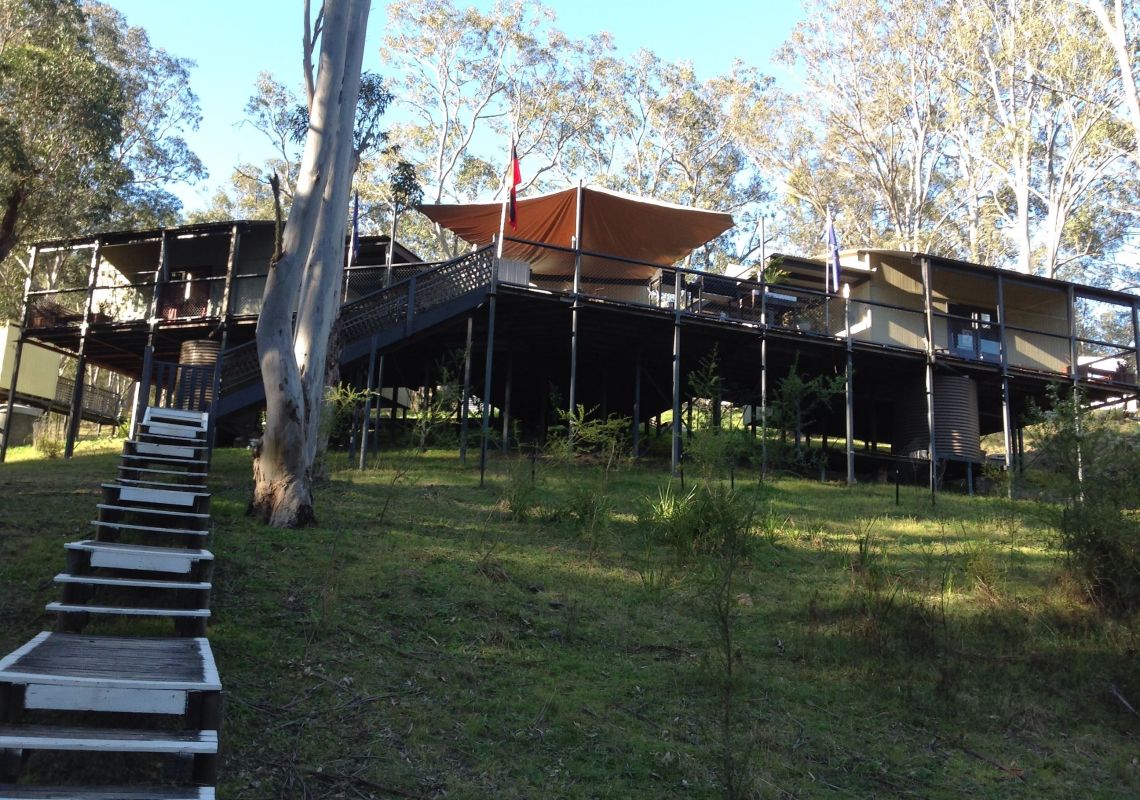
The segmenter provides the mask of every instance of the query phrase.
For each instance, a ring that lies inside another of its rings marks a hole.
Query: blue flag
[[[355,191],[352,221],[352,228],[350,242],[350,248],[349,265],[355,265],[358,259],[359,253],[359,193]]]
[[[828,252],[827,265],[825,269],[825,291],[829,292],[833,290],[838,292],[840,288],[840,278],[839,245],[830,210],[827,209],[827,225],[825,236]]]

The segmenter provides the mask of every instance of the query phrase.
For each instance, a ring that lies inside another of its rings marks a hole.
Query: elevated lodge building
[[[834,467],[853,477],[903,463],[928,468],[932,489],[946,466],[964,472],[984,459],[979,437],[1002,432],[1006,468],[1017,465],[1028,405],[1048,406],[1050,384],[1078,386],[1090,403],[1109,404],[1134,400],[1140,391],[1140,297],[918,253],[858,248],[841,253],[841,291],[826,292],[823,260],[774,255],[778,278],[768,282],[763,274],[714,275],[682,267],[691,252],[733,226],[729,215],[660,203],[593,188],[576,188],[518,201],[518,226],[499,243],[501,205],[423,206],[421,211],[471,244],[471,252],[444,263],[426,263],[386,237],[364,238],[356,264],[345,270],[340,325],[340,374],[345,382],[379,391],[364,426],[375,435],[381,417],[395,417],[402,389],[432,388],[436,364],[456,353],[466,354],[462,371],[465,398],[455,410],[461,428],[488,432],[489,418],[466,419],[476,399],[497,413],[494,425],[540,437],[556,418],[554,403],[631,417],[635,452],[670,410],[673,467],[680,461],[691,374],[715,348],[725,390],[718,401],[746,408],[752,429],[763,424],[778,381],[790,371],[845,376],[844,401],[814,416],[807,433],[829,443]],[[138,380],[137,396],[118,413],[125,417],[148,404],[211,409],[218,437],[251,434],[264,401],[254,333],[275,232],[271,222],[241,221],[41,242],[32,247],[23,318],[7,339],[0,367],[0,410],[7,408],[5,434],[18,404],[67,411],[69,454],[81,420],[111,413],[91,398],[81,377],[94,365]],[[24,378],[33,353],[75,359],[78,379],[61,393]]]

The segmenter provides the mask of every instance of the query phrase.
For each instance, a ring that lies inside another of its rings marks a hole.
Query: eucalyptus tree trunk
[[[329,337],[339,307],[337,291],[342,277],[348,202],[355,162],[353,134],[369,5],[368,0],[325,0],[318,67],[310,108],[310,119],[298,180],[278,252],[270,267],[256,332],[266,403],[266,429],[254,465],[255,487],[249,511],[273,527],[299,527],[313,522],[312,471],[319,441]]]

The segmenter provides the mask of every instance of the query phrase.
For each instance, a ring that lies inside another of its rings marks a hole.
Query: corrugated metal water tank
[[[213,402],[213,369],[179,370],[175,404],[178,408],[203,409]],[[213,340],[191,340],[182,343],[180,347],[179,361],[180,367],[212,367],[216,364],[220,350],[220,342]]]
[[[940,459],[980,462],[983,458],[980,442],[977,390],[975,382],[970,377],[953,375],[934,375],[935,439],[936,455]],[[920,379],[910,390],[901,394],[896,416],[897,421],[892,444],[892,453],[901,457],[928,459],[929,441],[924,379]]]
[[[215,364],[219,353],[220,342],[212,340],[191,340],[182,343],[180,347],[179,363],[184,365],[197,366],[211,366]]]

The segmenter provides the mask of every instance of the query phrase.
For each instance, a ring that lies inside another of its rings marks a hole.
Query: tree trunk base
[[[262,467],[260,452],[255,452],[253,464],[254,485],[253,494],[246,511],[247,515],[255,517],[259,521],[272,527],[294,529],[316,524],[317,520],[313,509],[311,488],[308,477],[273,480],[267,478]]]

